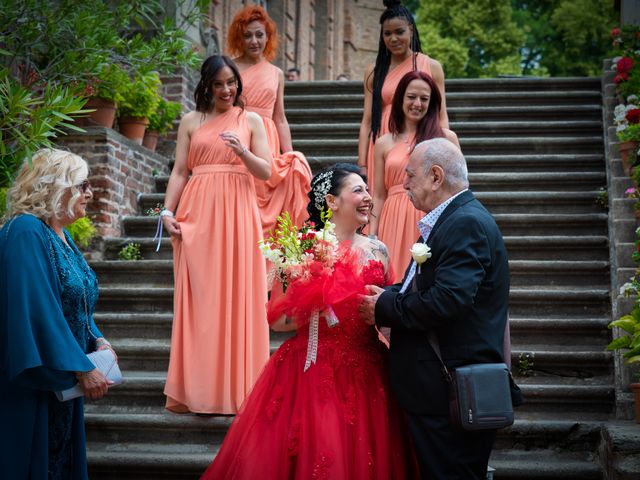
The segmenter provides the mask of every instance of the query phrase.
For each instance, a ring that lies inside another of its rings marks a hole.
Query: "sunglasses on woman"
[[[75,187],[84,194],[85,193],[86,193],[90,190],[92,190],[92,187],[90,182],[88,179],[77,185]]]

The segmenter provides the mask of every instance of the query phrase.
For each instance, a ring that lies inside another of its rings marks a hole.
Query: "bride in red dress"
[[[312,182],[308,210],[311,221],[321,228],[320,209],[330,208],[341,255],[337,261],[333,276],[340,267],[349,266],[348,285],[341,284],[342,301],[330,304],[340,323],[331,328],[320,318],[315,362],[305,371],[309,344],[309,322],[293,322],[281,313],[284,295],[273,294],[268,307],[272,330],[298,330],[273,355],[235,418],[215,459],[203,475],[202,479],[256,479],[267,480],[298,479],[357,480],[361,479],[404,480],[418,477],[415,459],[403,418],[390,391],[387,366],[387,349],[380,341],[376,330],[363,322],[358,313],[358,294],[363,293],[365,284],[387,285],[389,259],[385,246],[377,240],[367,238],[356,233],[358,228],[368,222],[371,200],[365,181],[355,165],[343,164],[334,166],[315,176]]]

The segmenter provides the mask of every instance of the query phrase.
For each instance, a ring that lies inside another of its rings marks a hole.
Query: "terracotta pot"
[[[634,395],[635,418],[636,423],[640,424],[640,383],[634,383],[630,384],[631,389]]]
[[[142,144],[147,124],[148,124],[148,119],[144,117],[133,117],[123,116],[119,118],[119,129],[121,134],[139,144]]]
[[[147,148],[152,151],[156,150],[159,134],[157,131],[150,130],[146,130],[144,136],[142,144]]]
[[[93,109],[94,111],[89,113],[87,117],[80,118],[78,123],[82,126],[95,126],[97,125],[109,128],[113,127],[116,111],[116,104],[112,101],[95,97],[91,97],[84,106],[85,109]]]
[[[629,175],[631,174],[631,168],[637,159],[635,153],[638,148],[638,142],[632,141],[628,141],[619,143],[619,149],[620,157],[622,161],[623,165],[623,169],[626,174]]]

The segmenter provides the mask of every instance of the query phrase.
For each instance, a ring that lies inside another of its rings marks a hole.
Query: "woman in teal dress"
[[[38,151],[31,160],[31,166],[25,164],[7,195],[8,211],[5,225],[0,231],[0,426],[0,478],[7,480],[42,479],[87,479],[87,469],[82,397],[64,402],[59,402],[53,392],[69,388],[78,383],[86,397],[97,400],[106,394],[109,383],[87,358],[86,353],[111,347],[94,324],[93,313],[98,295],[97,277],[63,228],[84,215],[87,203],[92,197],[86,161],[76,155],[60,150],[47,149]]]

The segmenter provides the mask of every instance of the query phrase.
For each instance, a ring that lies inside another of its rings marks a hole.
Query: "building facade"
[[[381,0],[272,0],[254,1],[232,0],[212,0],[209,7],[208,21],[201,25],[199,32],[190,31],[190,37],[202,46],[208,54],[224,51],[228,27],[237,11],[248,4],[254,3],[262,5],[277,24],[280,40],[278,56],[274,63],[284,70],[297,66],[301,72],[301,80],[331,80],[344,73],[352,80],[361,80],[367,65],[375,60],[379,39],[379,18],[384,8]]]

